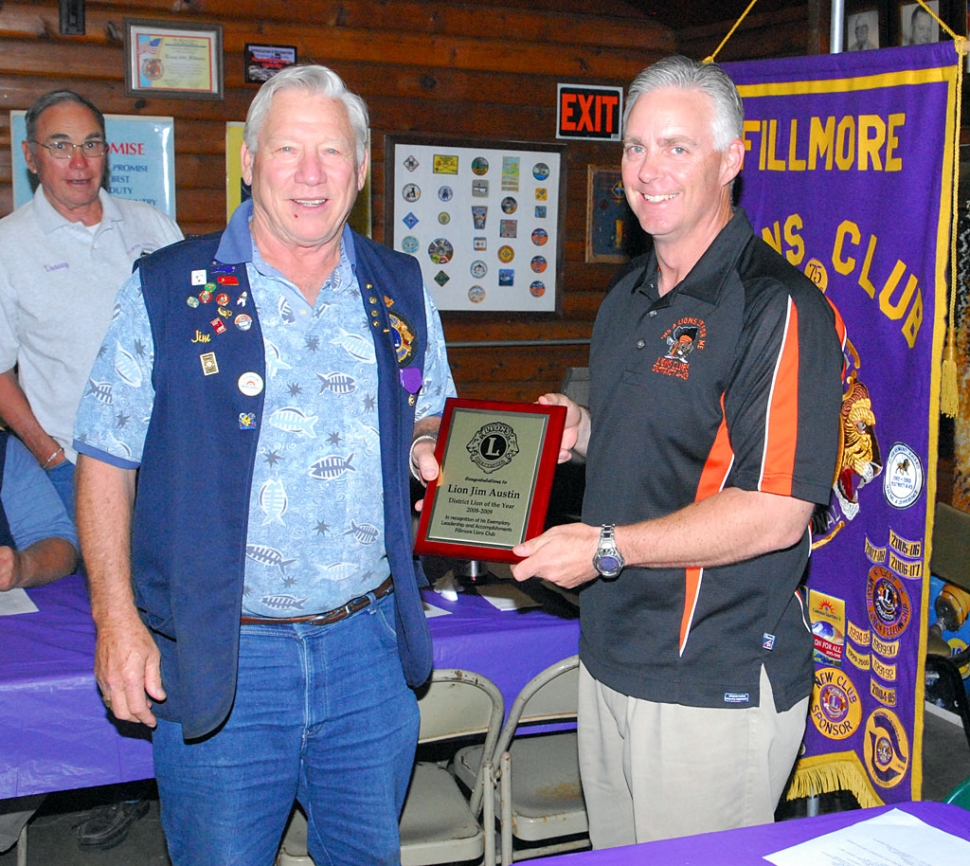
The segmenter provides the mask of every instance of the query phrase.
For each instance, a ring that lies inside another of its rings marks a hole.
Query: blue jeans
[[[185,743],[180,724],[159,720],[154,736],[154,762],[160,797],[162,822],[174,866],[272,866],[294,798],[299,799],[308,816],[308,850],[317,866],[400,864],[398,821],[413,764],[419,721],[416,699],[404,680],[394,634],[393,594],[339,622],[324,627],[301,624],[242,626],[236,699],[228,721],[214,735]]]
[[[47,474],[55,489],[62,501],[72,522],[76,525],[74,498],[74,477],[75,465],[67,460],[65,460],[51,469],[47,470]]]

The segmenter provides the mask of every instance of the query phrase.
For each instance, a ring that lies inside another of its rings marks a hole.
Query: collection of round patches
[[[451,262],[455,254],[454,244],[447,237],[437,237],[429,243],[426,251],[429,259],[433,264],[441,266]],[[472,206],[473,228],[478,231],[484,231],[487,223],[488,206]],[[481,281],[489,272],[489,266],[483,258],[477,258],[470,264],[469,273],[474,280]],[[510,265],[516,257],[515,247],[504,242],[497,250],[498,262],[502,265]],[[417,202],[422,196],[422,190],[417,183],[407,183],[401,190],[402,198],[409,203]],[[401,249],[406,253],[417,256],[420,252],[421,243],[416,235],[408,234],[401,241]],[[520,203],[516,196],[506,195],[499,204],[503,215],[509,216],[519,211]],[[515,239],[517,235],[517,220],[504,220],[500,221],[500,239]],[[479,156],[472,160],[471,169],[476,178],[484,178],[490,167],[487,158]],[[474,304],[480,304],[486,299],[486,289],[477,282],[468,289],[468,300]],[[536,275],[544,273],[549,264],[543,255],[534,255],[529,261],[529,268]],[[531,243],[537,247],[545,246],[549,239],[549,232],[538,226],[530,234]],[[489,180],[472,180],[472,195],[479,198],[488,196]],[[532,175],[538,181],[546,181],[550,175],[550,167],[541,161],[532,167]],[[444,183],[436,191],[437,199],[443,203],[449,203],[454,197],[454,189]],[[514,269],[500,268],[498,280],[500,286],[514,285]],[[542,298],[546,291],[545,282],[537,279],[530,282],[529,291],[534,298]],[[479,253],[487,250],[487,238],[476,236],[473,240],[473,249]],[[437,222],[444,227],[451,222],[451,215],[446,209],[438,213]],[[434,279],[442,288],[451,278],[446,272],[440,271]],[[536,205],[536,218],[544,218],[547,213],[545,205]],[[545,191],[537,192],[536,201],[545,201]]]

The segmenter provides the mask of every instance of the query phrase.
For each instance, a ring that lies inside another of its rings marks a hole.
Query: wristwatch
[[[617,548],[614,537],[615,525],[602,525],[598,547],[593,559],[593,566],[601,577],[612,578],[617,577],[625,565],[625,560]]]

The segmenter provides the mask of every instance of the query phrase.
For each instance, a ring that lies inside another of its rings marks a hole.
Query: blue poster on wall
[[[149,117],[118,115],[105,115],[106,135],[109,143],[108,162],[108,192],[120,198],[147,202],[176,219],[174,150],[174,122],[172,117]],[[11,111],[11,136],[14,206],[19,207],[29,201],[34,193],[33,175],[28,171],[21,144],[26,137],[25,110]]]

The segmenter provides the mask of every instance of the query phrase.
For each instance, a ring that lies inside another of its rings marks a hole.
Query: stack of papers
[[[970,842],[935,828],[901,810],[894,809],[881,815],[763,857],[776,866],[956,866],[960,864],[970,864]]]

